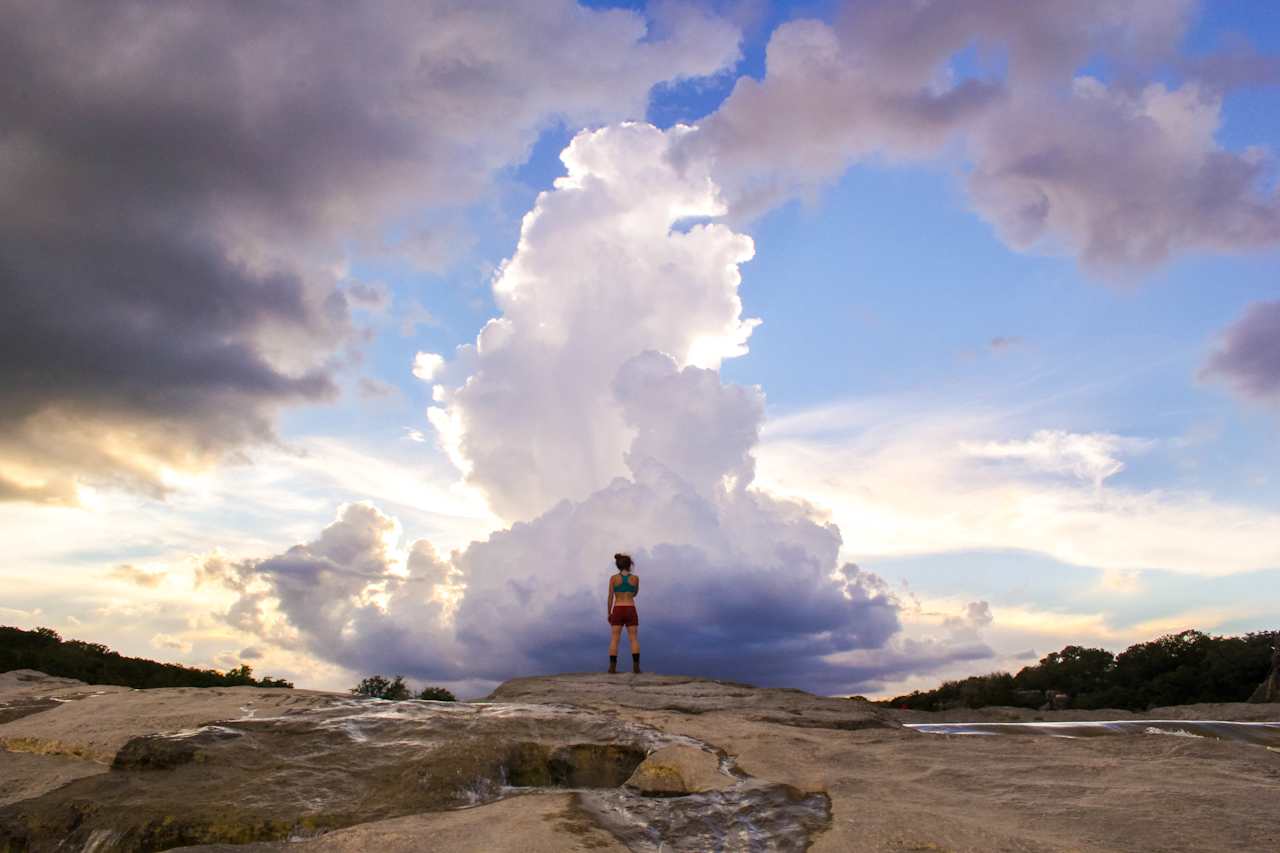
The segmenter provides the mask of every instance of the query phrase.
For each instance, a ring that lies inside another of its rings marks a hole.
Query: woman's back
[[[614,575],[611,581],[616,603],[621,604],[631,603],[634,599],[634,595],[638,592],[638,577],[630,573],[619,573]]]

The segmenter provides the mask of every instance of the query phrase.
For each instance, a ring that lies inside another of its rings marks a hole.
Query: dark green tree
[[[423,700],[457,702],[456,696],[452,692],[445,688],[436,686],[425,686],[418,694],[416,698]]]
[[[1235,637],[1215,637],[1192,629],[1135,644],[1115,656],[1108,650],[1071,645],[1045,656],[1036,665],[1023,668],[1015,676],[999,673],[946,682],[932,691],[914,691],[881,704],[923,710],[1003,704],[1037,707],[1049,693],[1067,693],[1072,707],[1089,709],[1118,708],[1140,711],[1160,706],[1206,702],[1243,702],[1270,672],[1272,648],[1280,639],[1280,631],[1257,632]]]
[[[403,676],[397,674],[392,680],[380,675],[374,675],[363,679],[358,685],[349,691],[354,694],[368,697],[399,701],[411,698],[411,691],[404,682]]]
[[[1018,687],[1066,693],[1072,697],[1098,692],[1106,686],[1108,677],[1115,665],[1115,655],[1104,649],[1071,645],[1058,652],[1050,653],[1033,668],[1025,668],[1013,679]]]
[[[231,669],[225,674],[225,678],[233,684],[240,685],[250,685],[255,683],[252,674],[252,668],[247,664],[241,664],[241,666]]]

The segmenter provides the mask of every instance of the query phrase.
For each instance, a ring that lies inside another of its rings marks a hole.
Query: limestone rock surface
[[[305,697],[269,716],[245,715],[164,733],[149,733],[127,740],[116,753],[109,773],[81,778],[49,792],[0,808],[0,849],[53,849],[65,842],[98,850],[158,850],[200,843],[241,843],[311,835],[370,821],[501,800],[507,788],[592,788],[621,786],[650,751],[665,743],[660,732],[591,712],[544,706],[521,707],[405,701],[390,702],[329,695]],[[189,692],[158,690],[137,698],[144,707],[161,706],[184,721],[196,712]],[[46,715],[63,738],[58,708],[9,724],[29,730]],[[122,736],[119,720],[108,716],[114,737]],[[147,715],[140,728],[151,729],[157,718]],[[174,713],[175,701],[187,710]]]
[[[0,700],[7,704],[32,703],[45,696],[54,701],[37,712],[0,725],[0,748],[46,755],[66,755],[109,765],[128,740],[146,735],[189,730],[214,721],[257,716],[269,716],[289,710],[321,707],[345,694],[280,688],[233,687],[134,689],[112,685],[90,685],[24,670],[0,674]]]
[[[681,796],[732,787],[737,780],[721,771],[718,756],[705,750],[682,744],[673,744],[661,748],[648,756],[637,768],[625,784],[629,788],[651,796]]]
[[[859,702],[713,680],[656,675],[581,674],[512,680],[480,703],[382,702],[323,692],[226,688],[131,691],[12,673],[0,675],[0,761],[0,850],[150,851],[190,847],[209,853],[268,851],[575,851],[579,850],[686,851],[1017,851],[1028,853],[1233,850],[1248,853],[1275,851],[1274,802],[1280,790],[1278,754],[1251,743],[1197,737],[1170,727],[1127,726],[1134,735],[1078,738],[923,734],[900,723],[913,716]],[[1151,710],[1131,719],[1280,721],[1280,705],[1234,703]],[[656,777],[678,773],[678,784],[641,783],[645,761]],[[987,709],[994,722],[1018,718],[1016,709]],[[1053,721],[1083,712],[1024,712]]]
[[[286,842],[262,842],[243,845],[219,844],[174,848],[182,853],[353,853],[423,853],[427,851],[486,851],[490,853],[621,853],[628,849],[577,808],[573,793],[541,793],[516,796],[474,808],[418,814],[356,825],[309,840]]]
[[[95,763],[63,756],[50,756],[0,750],[0,806],[29,799],[51,791],[77,779],[107,773],[108,767]]]
[[[900,723],[888,712],[864,700],[821,697],[797,689],[779,688],[759,688],[735,682],[655,674],[632,674],[580,673],[512,679],[499,686],[485,701],[540,703],[561,703],[596,709],[651,711],[667,711],[693,716],[717,712],[731,713],[743,719],[794,727],[851,730],[900,727]]]

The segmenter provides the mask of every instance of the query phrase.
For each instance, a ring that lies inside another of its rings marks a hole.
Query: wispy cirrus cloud
[[[997,461],[1004,460],[1019,462],[1033,471],[1070,475],[1100,487],[1105,480],[1123,470],[1124,464],[1119,457],[1122,452],[1139,453],[1152,447],[1153,441],[1102,433],[1074,433],[1062,430],[1038,430],[1027,439],[1007,441],[992,441],[962,444],[963,449],[974,458]]]
[[[1066,563],[1120,571],[1159,568],[1194,574],[1217,575],[1280,566],[1280,514],[1199,491],[1135,486],[1108,481],[1122,470],[1125,459],[1162,446],[1152,439],[1049,429],[1008,436],[1025,422],[1025,414],[956,409],[926,400],[866,400],[854,405],[823,407],[770,421],[757,455],[761,483],[776,493],[799,496],[829,509],[844,538],[844,553],[862,562],[877,556],[955,552],[977,549],[1014,549],[1046,554]]]

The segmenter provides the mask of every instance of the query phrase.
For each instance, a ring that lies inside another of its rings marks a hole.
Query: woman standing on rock
[[[638,594],[639,584],[638,577],[631,572],[632,560],[627,554],[615,554],[614,558],[618,573],[609,578],[607,602],[607,618],[611,627],[610,658],[609,673],[617,673],[617,651],[622,629],[626,626],[632,654],[634,673],[640,673],[639,656],[640,648],[638,636],[638,617],[634,604],[634,598]]]

